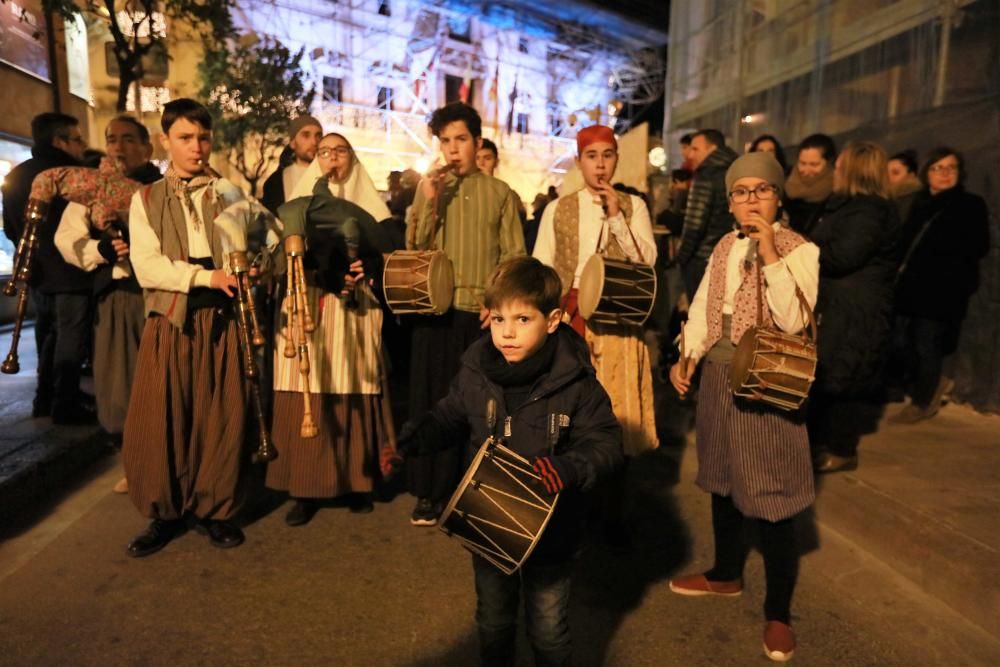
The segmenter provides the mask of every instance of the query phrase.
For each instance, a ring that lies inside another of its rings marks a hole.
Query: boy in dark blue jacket
[[[482,665],[513,665],[519,598],[523,590],[528,636],[534,651],[536,665],[569,665],[571,652],[568,612],[571,571],[582,544],[588,492],[623,462],[621,432],[605,391],[596,379],[585,342],[568,326],[561,323],[559,304],[561,285],[555,270],[530,257],[518,257],[498,266],[485,293],[485,305],[490,310],[491,340],[481,338],[468,349],[448,395],[423,418],[409,437],[401,435],[400,452],[425,455],[443,447],[464,443],[467,464],[490,435],[531,462],[550,493],[562,494],[540,542],[519,572],[508,576],[480,556],[473,556]]]

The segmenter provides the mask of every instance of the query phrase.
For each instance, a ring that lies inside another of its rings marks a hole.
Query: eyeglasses
[[[929,172],[938,173],[955,173],[959,169],[957,165],[945,165],[940,164],[932,166],[928,170]]]
[[[775,197],[777,190],[775,186],[764,183],[752,189],[743,187],[739,187],[735,188],[730,192],[729,197],[733,203],[744,203],[749,201],[750,194],[754,194],[757,200],[770,200]]]
[[[321,158],[325,159],[335,155],[339,157],[345,157],[351,155],[351,149],[341,146],[333,148],[322,148],[318,150],[317,155]]]

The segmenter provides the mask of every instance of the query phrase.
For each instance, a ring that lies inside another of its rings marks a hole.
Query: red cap
[[[593,125],[580,130],[577,135],[578,156],[586,147],[594,143],[601,142],[606,142],[612,144],[617,150],[617,142],[613,130],[608,127],[600,125]]]

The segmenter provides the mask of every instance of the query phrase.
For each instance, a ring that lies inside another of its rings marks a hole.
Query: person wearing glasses
[[[960,324],[965,315],[969,299],[979,286],[978,264],[990,248],[988,211],[983,198],[964,190],[966,173],[962,154],[948,147],[938,147],[931,152],[920,174],[926,187],[918,196],[903,227],[902,244],[905,253],[896,284],[895,303],[904,345],[911,403],[890,420],[899,423],[913,423],[935,416],[953,382],[942,375],[943,359],[956,348]]]
[[[93,279],[90,274],[64,260],[55,244],[54,237],[67,202],[57,197],[51,205],[46,218],[38,227],[38,243],[31,272],[30,295],[35,313],[35,337],[38,355],[37,387],[32,410],[32,418],[51,417],[56,424],[91,423],[96,418],[93,399],[80,391],[80,368],[86,356],[89,329],[92,323],[91,298]],[[16,245],[23,229],[25,209],[34,177],[48,168],[81,165],[86,144],[77,118],[62,113],[46,112],[32,118],[32,158],[14,168],[8,175],[3,186],[3,213],[5,234]]]
[[[818,366],[810,396],[808,422],[816,472],[829,473],[857,468],[857,449],[862,434],[876,430],[885,400],[891,341],[893,284],[899,263],[899,243],[900,225],[895,204],[890,200],[886,153],[872,142],[850,142],[835,161],[833,195],[826,201],[808,236],[820,249],[820,295],[816,310],[819,325]]]
[[[670,371],[671,382],[681,397],[689,393],[696,365],[703,360],[696,414],[696,441],[699,469],[695,483],[711,495],[715,558],[711,570],[675,578],[668,585],[678,595],[735,597],[741,595],[747,549],[742,539],[744,522],[753,522],[758,527],[766,575],[764,651],[772,661],[790,660],[797,644],[790,623],[790,609],[798,565],[793,518],[812,504],[815,498],[807,430],[800,412],[789,413],[734,397],[730,388],[730,368],[739,339],[758,322],[758,303],[763,303],[763,324],[796,334],[808,324],[796,292],[800,290],[810,307],[816,303],[819,278],[819,248],[789,228],[783,210],[785,176],[782,167],[770,153],[754,152],[736,158],[725,174],[729,205],[737,226],[716,244],[693,300],[684,333],[683,357]]]
[[[326,499],[341,498],[354,514],[373,511],[372,495],[377,478],[379,448],[384,445],[394,448],[395,434],[385,383],[381,332],[383,312],[366,276],[376,276],[379,257],[368,254],[367,246],[346,247],[346,235],[329,231],[333,226],[343,230],[348,218],[361,227],[382,224],[392,215],[348,140],[338,133],[329,133],[319,141],[316,157],[278,212],[286,227],[305,219],[308,223],[306,265],[308,272],[308,306],[316,322],[316,330],[307,336],[310,356],[309,392],[311,411],[319,433],[314,438],[299,435],[304,413],[303,386],[297,359],[284,357],[286,328],[281,325],[275,327],[272,437],[279,456],[268,466],[266,483],[269,488],[287,491],[293,503],[284,520],[290,527],[308,524]]]

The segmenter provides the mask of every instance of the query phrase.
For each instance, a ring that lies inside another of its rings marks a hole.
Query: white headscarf
[[[352,161],[348,176],[344,182],[339,183],[326,180],[327,185],[332,195],[352,202],[367,211],[378,223],[391,217],[391,213],[375,187],[371,177],[352,151]],[[312,195],[317,180],[324,177],[317,157],[309,166],[297,184],[288,200]]]

